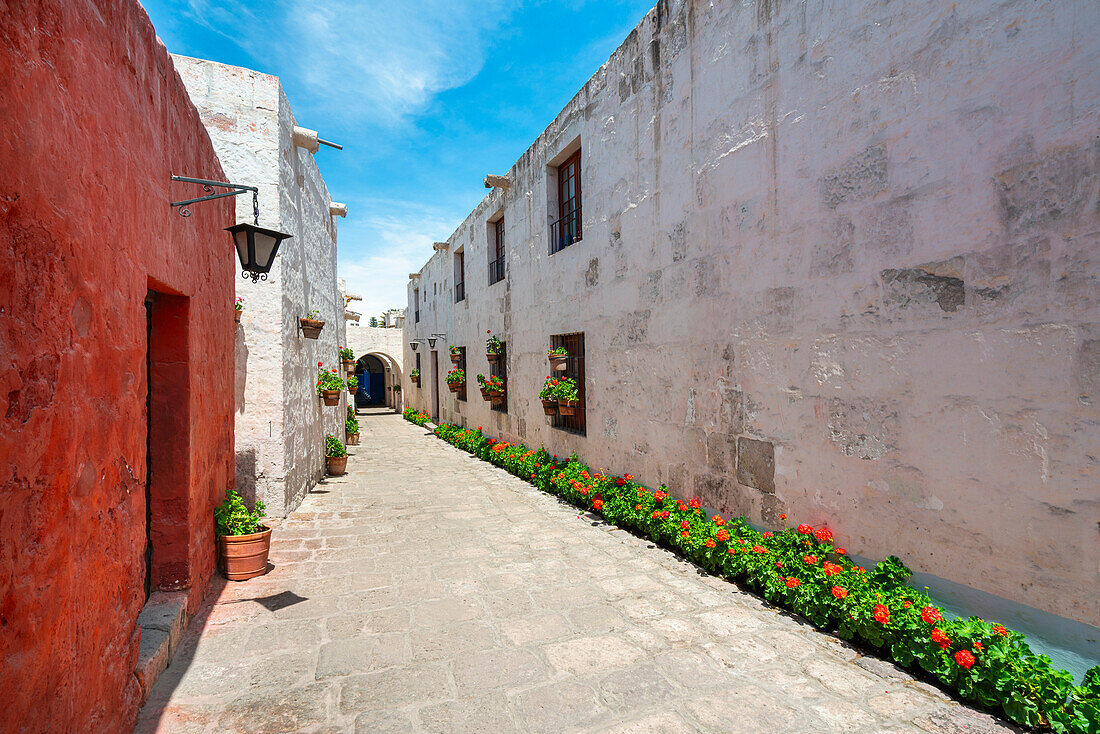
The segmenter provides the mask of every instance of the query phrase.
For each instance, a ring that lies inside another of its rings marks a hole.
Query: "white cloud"
[[[423,209],[396,215],[365,216],[361,221],[349,226],[341,226],[340,240],[345,241],[359,229],[370,231],[373,243],[369,251],[361,254],[349,254],[346,248],[339,249],[339,276],[345,279],[348,291],[363,297],[363,301],[353,305],[352,309],[361,312],[367,319],[389,308],[406,307],[408,274],[419,271],[432,255],[434,242],[444,240],[457,228],[467,213],[463,212],[450,216],[434,210]]]

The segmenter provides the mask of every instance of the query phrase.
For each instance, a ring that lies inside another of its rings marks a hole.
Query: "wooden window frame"
[[[455,394],[457,399],[463,402],[467,402],[468,373],[466,376],[466,380]],[[458,347],[460,358],[459,364],[456,367],[464,372],[464,375],[467,372],[466,367],[467,362],[466,357],[466,347]]]
[[[557,415],[553,417],[551,423],[552,427],[586,437],[587,418],[586,414],[585,367],[585,355],[584,332],[573,332],[551,336],[551,347],[564,347],[570,352],[566,362],[567,367],[564,373],[555,373],[561,377],[570,377],[577,381],[578,403],[573,416],[565,416]]]
[[[506,271],[504,266],[506,241],[506,230],[504,216],[490,224],[493,226],[494,241],[494,245],[491,251],[495,256],[489,263],[489,286],[506,279]]]
[[[583,176],[581,161],[582,150],[578,149],[557,167],[557,191],[558,207],[557,232],[551,231],[550,255],[582,240]],[[572,196],[565,196],[568,182],[573,182]]]
[[[455,304],[464,301],[466,296],[465,292],[464,261],[464,251],[457,251],[454,255],[455,284],[454,288],[455,296]]]

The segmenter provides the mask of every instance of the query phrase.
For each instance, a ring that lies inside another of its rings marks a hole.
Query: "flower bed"
[[[413,423],[419,426],[423,426],[430,421],[430,416],[425,412],[415,410],[411,408],[405,408],[403,411],[403,417]]]
[[[649,538],[715,574],[745,585],[775,604],[794,611],[819,628],[862,643],[906,668],[919,668],[946,689],[1025,726],[1064,732],[1097,734],[1100,730],[1100,665],[1088,671],[1081,686],[1075,686],[1071,673],[1053,667],[1048,657],[1032,653],[1023,635],[975,617],[947,620],[926,594],[904,585],[911,571],[894,555],[869,570],[857,565],[835,543],[830,530],[802,525],[775,532],[754,530],[743,518],[705,517],[697,500],[684,502],[673,497],[664,485],[652,492],[633,481],[632,475],[609,476],[594,472],[575,455],[563,462],[543,449],[531,449],[485,437],[481,431],[441,423],[434,431],[438,437],[482,459],[495,464],[582,509],[599,513],[609,522]],[[405,410],[405,418],[422,425],[415,410]]]

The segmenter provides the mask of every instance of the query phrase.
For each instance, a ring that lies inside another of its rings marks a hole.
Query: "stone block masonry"
[[[179,633],[179,626],[161,621],[138,623],[147,596],[170,592],[180,616],[197,611],[214,569],[213,506],[233,484],[233,247],[225,228],[233,223],[233,207],[225,198],[196,205],[185,219],[168,202],[188,198],[189,189],[169,179],[174,174],[224,181],[225,173],[185,88],[145,13],[135,0],[17,0],[5,3],[0,29],[0,172],[0,529],[0,732],[122,732],[131,730],[146,689],[158,667],[156,638]]]
[[[345,343],[344,301],[336,279],[336,224],[329,208],[330,196],[313,155],[293,142],[295,119],[277,76],[209,61],[173,55],[175,63],[200,114],[230,179],[259,187],[260,223],[293,235],[282,244],[268,280],[255,283],[237,278],[237,294],[246,300],[237,336],[236,399],[236,488],[247,499],[262,498],[272,516],[283,517],[301,502],[306,493],[324,474],[323,438],[328,433],[343,437],[345,394],[338,408],[321,406],[314,389],[319,360],[327,367],[339,367],[337,348]],[[326,324],[318,340],[304,339],[298,321],[313,309]],[[243,196],[236,201],[239,221],[252,221],[252,198]]]
[[[875,559],[897,553],[915,570],[1091,625],[1100,624],[1100,609],[1079,590],[1100,586],[1094,555],[1100,499],[1093,456],[1100,439],[1096,340],[1100,339],[1100,145],[1096,141],[1100,86],[1091,82],[1100,52],[1100,5],[1083,0],[1021,5],[993,0],[896,4],[718,3],[661,0],[507,173],[510,188],[492,190],[410,282],[405,342],[445,333],[434,355],[422,343],[420,387],[405,383],[406,403],[440,418],[568,455],[574,449],[593,464],[632,473],[651,486],[665,482],[712,507],[775,525],[782,513],[853,539],[850,550]],[[586,433],[553,429],[538,400],[552,334],[584,333]],[[508,410],[494,412],[480,398],[460,402],[442,386],[449,344],[467,347],[467,373],[489,372],[481,348],[487,328],[507,343]],[[558,168],[580,149],[582,203],[579,240],[550,255],[551,222],[560,219]],[[495,222],[504,218],[506,278],[490,284],[488,265],[496,256]],[[465,299],[454,299],[456,254],[465,262]]]

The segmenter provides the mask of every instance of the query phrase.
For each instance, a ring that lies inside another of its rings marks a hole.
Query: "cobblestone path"
[[[391,412],[362,415],[362,445],[352,448],[348,475],[323,481],[294,514],[275,527],[269,575],[243,583],[216,582],[207,606],[193,620],[170,667],[161,675],[139,720],[138,732],[338,732],[482,731],[763,732],[975,732],[1016,731],[951,699],[882,661],[866,657],[721,581],[634,536],[601,524],[508,475],[449,446]]]

